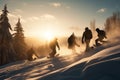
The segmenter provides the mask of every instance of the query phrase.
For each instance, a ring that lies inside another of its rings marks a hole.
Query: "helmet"
[[[96,31],[99,31],[101,29],[97,28],[96,27]]]
[[[85,30],[88,30],[90,28],[86,27]]]

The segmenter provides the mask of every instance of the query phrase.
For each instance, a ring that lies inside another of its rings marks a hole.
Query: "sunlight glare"
[[[52,31],[51,30],[47,30],[44,34],[44,38],[49,41],[53,39],[54,35]]]

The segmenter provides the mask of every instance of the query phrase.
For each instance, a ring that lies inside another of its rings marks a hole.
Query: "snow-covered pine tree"
[[[8,12],[6,4],[4,7],[4,10],[2,10],[2,14],[0,16],[0,65],[2,65],[12,62],[16,60],[16,54],[14,50],[12,40],[12,36],[10,32],[10,30],[12,30],[11,26],[9,22],[9,20],[7,16]]]
[[[24,31],[21,24],[20,20],[19,18],[15,28],[14,29],[15,33],[13,34],[14,48],[17,54],[18,58],[18,60],[23,60],[27,58],[26,54],[27,46],[24,40],[24,35],[23,31]]]

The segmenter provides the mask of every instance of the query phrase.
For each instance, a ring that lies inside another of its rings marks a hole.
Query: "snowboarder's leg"
[[[49,53],[49,56],[47,57],[52,57],[52,53],[53,52]]]
[[[99,38],[98,38],[95,40],[96,46],[100,46],[101,44],[97,41],[100,41],[101,43],[102,39],[100,36]]]
[[[56,52],[56,50],[54,48],[51,53],[48,55],[52,58],[55,56]]]
[[[72,48],[72,53],[76,53],[75,45],[73,45]]]
[[[53,52],[53,57],[54,57],[56,53],[56,49],[54,49]]]
[[[86,50],[84,51],[89,51],[89,46],[90,40],[85,40],[86,44]]]
[[[97,45],[99,40],[99,39],[98,37],[95,41],[96,46]]]

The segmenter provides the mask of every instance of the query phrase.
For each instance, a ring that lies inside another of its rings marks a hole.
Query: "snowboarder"
[[[74,33],[71,33],[73,34],[69,37],[67,41],[68,41],[68,48],[74,50],[72,51],[76,51],[75,48],[75,46],[81,47],[80,46],[76,41],[76,37]]]
[[[59,51],[60,49],[59,45],[57,39],[58,38],[54,38],[50,43],[49,46],[52,51],[49,53],[49,57],[51,58],[55,57],[56,52],[57,54],[56,47],[57,45]]]
[[[86,27],[84,32],[82,36],[82,43],[84,43],[85,41],[86,45],[86,50],[84,51],[88,51],[90,48],[89,43],[90,45],[90,41],[92,38],[93,37],[92,34],[91,30],[87,27]]]
[[[33,48],[30,48],[27,52],[28,57],[27,55],[28,58],[26,58],[30,61],[34,60],[33,57],[34,54],[38,59],[38,57]]]
[[[97,42],[99,41],[102,42],[102,43],[106,41],[103,41],[104,38],[108,38],[106,36],[106,32],[103,30],[98,29],[100,28],[96,28],[96,32],[98,33],[98,37],[95,41],[96,45],[99,46],[101,44]]]

